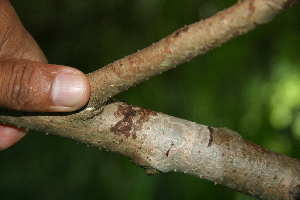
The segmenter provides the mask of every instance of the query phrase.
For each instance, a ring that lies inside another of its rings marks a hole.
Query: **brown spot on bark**
[[[146,175],[150,175],[162,173],[163,172],[161,172],[158,170],[151,167],[145,168],[144,166],[144,168]]]
[[[254,1],[250,1],[249,4],[249,12],[250,10],[248,17],[250,20],[252,18],[255,13],[256,9],[255,4],[254,6]],[[255,23],[254,23],[254,24],[258,25]]]
[[[262,147],[247,140],[243,138],[244,141],[246,145],[255,151],[259,152],[263,154],[271,154],[271,151]]]
[[[179,36],[182,32],[187,32],[189,28],[190,27],[186,26],[184,27],[183,27],[179,29],[174,32],[172,37],[175,38]]]
[[[256,8],[254,4],[254,1],[250,1],[249,3],[249,7],[250,15],[253,15],[254,11],[255,13]]]
[[[158,114],[154,111],[153,111],[132,105],[127,104],[123,104],[119,105],[118,110],[114,113],[116,118],[117,117],[123,117],[120,121],[115,124],[110,130],[114,133],[119,136],[123,135],[127,138],[131,137],[134,139],[138,138],[137,137],[136,132],[142,129],[143,124],[148,121],[149,121],[149,116],[155,116]]]

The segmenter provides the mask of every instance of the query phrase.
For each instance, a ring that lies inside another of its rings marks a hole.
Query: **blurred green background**
[[[283,13],[272,22],[257,29],[223,46],[137,86],[119,95],[119,99],[144,107],[202,124],[218,127],[224,126],[237,131],[247,139],[267,148],[300,159],[300,7],[296,5]],[[254,199],[204,180],[178,173],[171,173],[148,176],[144,174],[143,170],[131,164],[126,158],[67,140],[32,131],[21,141],[9,149],[0,152],[0,200],[21,199],[101,199],[143,200],[170,199],[247,200]],[[39,43],[51,63],[72,66],[88,73],[147,46],[166,36],[182,26],[204,19],[233,4],[237,0],[185,0],[146,0],[114,0],[110,1],[90,0],[11,0],[24,25]]]

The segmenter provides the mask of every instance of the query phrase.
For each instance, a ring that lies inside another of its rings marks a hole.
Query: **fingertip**
[[[6,149],[11,146],[17,142],[22,138],[25,136],[28,131],[28,130],[21,128],[16,127],[8,125],[0,124],[0,150],[2,150]]]
[[[90,96],[90,84],[86,75],[79,70],[71,67],[59,65],[48,64],[20,59],[4,59],[0,61],[0,87],[5,89],[0,94],[0,107],[6,108],[19,111],[38,112],[68,112],[77,110],[87,104]]]
[[[61,112],[75,111],[86,105],[89,99],[90,95],[90,86],[89,81],[86,75],[80,71],[74,68],[66,68],[65,72],[57,74],[55,78],[52,86],[52,90],[51,94],[53,102],[56,105],[53,107],[54,111]]]

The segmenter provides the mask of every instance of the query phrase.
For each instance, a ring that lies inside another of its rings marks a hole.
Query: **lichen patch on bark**
[[[136,132],[141,130],[144,123],[149,121],[149,116],[155,116],[158,114],[154,111],[150,111],[152,110],[142,108],[137,106],[131,105],[125,103],[118,106],[118,110],[114,113],[115,117],[118,118],[122,117],[122,119],[115,124],[110,130],[115,134],[120,136],[123,135],[127,138],[132,138],[136,140],[137,136]]]

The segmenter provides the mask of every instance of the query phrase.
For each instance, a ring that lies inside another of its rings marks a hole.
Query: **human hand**
[[[47,60],[38,45],[28,32],[25,30],[13,8],[8,0],[0,0],[0,91],[0,107],[14,110],[34,112],[67,112],[76,110],[84,106],[88,101],[90,93],[90,86],[87,77],[80,71],[74,68],[58,65],[46,64]],[[0,124],[0,150],[6,149],[21,139],[26,134],[27,130],[9,125]]]

